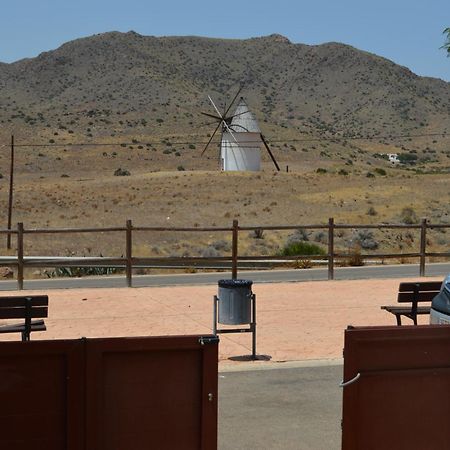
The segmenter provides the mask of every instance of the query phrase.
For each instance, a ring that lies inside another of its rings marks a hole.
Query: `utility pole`
[[[10,162],[10,174],[9,193],[8,216],[8,224],[7,226],[8,230],[11,230],[12,215],[13,197],[13,188],[14,166],[14,135],[11,135],[11,139]],[[7,249],[11,249],[11,233],[7,233]]]

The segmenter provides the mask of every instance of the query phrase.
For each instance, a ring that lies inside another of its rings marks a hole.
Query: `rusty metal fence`
[[[328,268],[328,279],[333,281],[336,262],[355,256],[350,252],[338,252],[335,246],[336,230],[355,229],[393,229],[418,230],[420,234],[418,251],[407,253],[362,253],[357,256],[362,260],[373,259],[418,258],[420,277],[425,275],[427,258],[435,257],[450,258],[450,252],[427,252],[427,230],[442,230],[450,228],[450,224],[433,224],[424,219],[418,224],[337,224],[331,217],[326,224],[263,226],[240,226],[236,219],[230,227],[168,227],[134,226],[131,220],[127,220],[124,227],[60,228],[25,228],[24,223],[18,223],[16,229],[1,229],[0,233],[9,236],[16,235],[17,243],[17,255],[0,259],[0,266],[10,266],[17,267],[17,287],[23,290],[24,268],[71,267],[112,267],[124,269],[128,287],[132,286],[133,270],[139,268],[163,267],[170,268],[202,267],[207,263],[209,268],[226,268],[231,271],[232,278],[236,278],[240,264],[264,262],[273,265],[279,265],[301,259],[316,260],[325,260]],[[162,232],[192,232],[196,233],[215,232],[231,232],[231,254],[227,256],[207,257],[134,257],[132,249],[133,233],[139,231]],[[24,252],[26,235],[43,234],[100,233],[112,233],[115,232],[124,232],[125,256],[119,257],[27,257]],[[328,250],[326,255],[262,256],[239,255],[239,237],[241,232],[258,230],[271,231],[308,230],[323,230],[327,233]]]

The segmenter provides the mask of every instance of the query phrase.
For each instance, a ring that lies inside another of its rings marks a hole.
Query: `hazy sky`
[[[229,38],[246,38],[276,33],[283,34],[295,43],[318,44],[331,41],[343,42],[390,59],[397,63],[408,67],[417,74],[437,77],[450,81],[450,59],[440,47],[444,42],[443,29],[450,26],[450,0],[270,0],[247,1],[165,0],[0,0],[0,62],[11,62],[26,57],[33,57],[44,51],[56,48],[68,40],[112,30],[125,31],[133,30],[143,35],[193,35]]]

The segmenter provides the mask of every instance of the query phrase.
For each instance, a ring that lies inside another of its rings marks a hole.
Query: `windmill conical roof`
[[[259,133],[261,132],[257,121],[255,116],[249,109],[244,99],[241,97],[236,109],[232,115],[233,117],[230,126],[233,132],[254,132]]]

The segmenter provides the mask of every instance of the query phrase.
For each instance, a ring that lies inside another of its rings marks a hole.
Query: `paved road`
[[[219,450],[291,450],[337,450],[341,448],[341,431],[340,427],[342,392],[338,385],[342,378],[342,365],[323,367],[278,369],[228,373],[219,373]]]
[[[347,267],[335,269],[335,279],[358,279],[419,277],[419,265],[383,265],[381,266]],[[142,275],[133,277],[133,287],[160,286],[189,285],[201,285],[216,284],[219,279],[230,277],[229,272],[216,272],[214,273],[180,274],[160,275]],[[97,277],[54,279],[33,280],[25,281],[24,285],[25,289],[46,289],[79,288],[122,287],[126,286],[125,276],[113,276],[109,277]],[[301,281],[327,280],[327,268],[314,268],[314,269],[292,270],[275,270],[239,271],[239,278],[250,279],[257,283],[296,282]],[[450,272],[450,263],[436,263],[426,265],[426,276],[443,276]],[[13,290],[17,289],[17,283],[11,279],[7,281],[0,281],[0,290]]]

